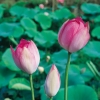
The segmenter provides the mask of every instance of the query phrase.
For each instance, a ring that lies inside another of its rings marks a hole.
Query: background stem
[[[18,44],[16,40],[12,37],[9,37],[9,38],[17,47]]]
[[[64,95],[64,100],[67,100],[68,99],[67,95],[68,97],[68,91],[67,93],[68,89],[68,73],[70,62],[71,54],[72,53],[68,52],[68,57],[66,66],[65,75],[65,82]]]
[[[36,100],[34,98],[34,92],[33,85],[32,74],[29,75],[30,79],[30,83],[32,96],[32,100]]]
[[[52,12],[54,12],[56,10],[57,6],[57,0],[52,0]]]
[[[53,100],[53,97],[51,97],[50,100]]]

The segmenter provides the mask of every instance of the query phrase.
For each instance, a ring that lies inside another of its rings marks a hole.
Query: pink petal
[[[10,47],[14,61],[19,68],[20,68],[21,65],[19,61],[18,57],[15,52],[11,45],[10,46]]]
[[[90,37],[89,33],[87,33],[88,29],[89,28],[85,27],[83,28],[77,32],[78,33],[74,36],[69,48],[69,52],[75,52],[79,50],[84,47],[87,43],[89,41]]]
[[[21,40],[17,47],[17,48],[21,47],[19,48],[27,47],[29,43],[30,42],[24,39],[21,39]]]
[[[78,21],[82,23],[83,23],[83,26],[85,24],[81,17],[77,17],[77,18],[74,19]]]
[[[49,97],[55,96],[58,91],[60,87],[60,76],[58,71],[55,65],[52,65],[52,68],[51,68],[49,73],[46,79],[45,84],[45,91]]]
[[[87,31],[89,34],[89,28],[90,30],[89,23],[90,22],[86,22],[85,25],[86,28],[87,26]]]
[[[68,50],[71,42],[74,35],[74,33],[75,35],[79,27],[80,22],[79,24],[79,22],[75,22],[73,19],[73,21],[69,21],[64,23],[59,32],[58,36],[58,40],[61,46],[65,48],[67,50]]]
[[[64,0],[57,0],[58,2],[63,4],[64,2]]]
[[[21,54],[19,60],[20,58],[21,67],[22,65],[21,69],[29,74],[31,74],[36,71],[37,67],[38,66],[34,66],[36,65],[35,62],[36,64],[35,59],[26,47],[24,47]]]
[[[38,67],[40,60],[40,56],[38,50],[38,49],[33,41],[30,41],[29,45],[28,46],[28,50],[30,51],[31,55],[32,56],[33,56],[35,60],[35,64],[37,64],[34,66]]]

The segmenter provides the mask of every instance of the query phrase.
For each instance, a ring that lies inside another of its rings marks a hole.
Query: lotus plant
[[[67,95],[68,79],[68,72],[70,61],[71,53],[75,52],[83,48],[88,42],[90,38],[89,29],[89,23],[87,22],[85,23],[80,17],[76,17],[78,18],[75,18],[71,20],[67,20],[62,26],[59,31],[58,36],[58,41],[61,46],[68,51],[68,57],[65,73],[65,89],[64,96],[64,100],[67,100]]]
[[[11,45],[10,47],[12,54],[12,56],[16,65],[23,71],[29,74],[30,75],[30,79],[32,94],[32,100],[34,100],[34,93],[32,79],[32,72],[33,74],[36,70],[38,66],[40,61],[40,57],[39,52],[34,42],[32,41],[28,41],[24,39],[23,38],[17,46],[15,51],[12,47]]]
[[[47,95],[51,100],[52,98],[52,97],[56,95],[60,87],[60,75],[55,65],[53,64],[48,75],[47,75],[45,83],[45,91]]]

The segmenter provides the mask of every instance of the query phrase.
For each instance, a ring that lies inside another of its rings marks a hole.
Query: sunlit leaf
[[[7,49],[2,56],[2,59],[7,68],[13,71],[20,71],[20,69],[16,66],[12,57],[11,50],[9,49]]]
[[[45,15],[44,13],[40,13],[36,15],[35,18],[35,19],[40,25],[43,29],[47,29],[51,27],[52,21],[49,15]]]
[[[82,11],[87,14],[93,14],[100,13],[100,5],[91,3],[83,3],[81,6]]]
[[[12,79],[9,83],[9,87],[10,89],[23,90],[31,90],[29,81],[23,78],[16,78]]]
[[[25,18],[22,18],[20,22],[23,27],[27,30],[34,29],[35,31],[37,27],[36,26],[35,22],[29,18],[27,17],[23,17]]]

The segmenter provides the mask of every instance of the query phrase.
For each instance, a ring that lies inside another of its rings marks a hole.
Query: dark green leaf
[[[100,58],[100,42],[96,41],[91,41],[82,49],[83,53],[91,57],[96,57]]]
[[[92,36],[94,37],[98,37],[96,38],[100,39],[100,26],[95,27],[92,31]]]
[[[93,14],[100,13],[100,5],[91,3],[83,3],[81,6],[82,11],[87,14]]]
[[[16,24],[5,23],[1,23],[0,26],[0,36],[5,37],[7,37],[11,35],[12,32],[13,34],[14,29],[16,25]]]
[[[8,85],[9,81],[13,78],[15,77],[16,73],[10,70],[3,66],[0,66],[0,80],[3,80],[1,81],[0,82],[0,88],[4,86]]]
[[[36,12],[35,9],[26,8],[25,12],[23,14],[24,17],[35,18],[33,17],[37,14],[37,10]]]
[[[90,87],[85,85],[77,85],[73,86],[69,86],[68,89],[68,100],[98,100],[96,92]],[[58,93],[54,98],[54,100],[64,100],[64,88],[61,88]],[[90,94],[91,94],[91,95],[90,96]]]
[[[15,15],[19,17],[24,16],[25,17],[34,18],[35,14],[36,16],[37,11],[35,9],[22,7],[22,6],[15,5],[10,8],[10,13],[13,15]]]
[[[70,86],[68,89],[68,100],[98,100],[96,92],[90,87],[85,85],[79,85],[75,86]],[[90,94],[91,94],[91,95],[90,96]]]
[[[12,36],[16,38],[18,38],[22,36],[24,32],[24,29],[20,26],[16,26],[14,30],[11,35]]]
[[[68,55],[68,52],[66,50],[62,50],[58,52],[55,52],[51,57],[53,58],[51,58],[53,62],[62,63],[62,64],[66,64]],[[76,60],[77,56],[76,52],[75,54],[74,52],[71,57],[71,61],[72,61]]]
[[[44,85],[42,85],[40,89],[40,93],[41,97],[40,95],[41,99],[42,100],[50,100],[49,96],[48,98],[47,96],[44,89]]]
[[[7,68],[13,71],[20,71],[20,69],[16,66],[12,57],[11,50],[9,49],[7,49],[4,53],[2,57],[2,59],[5,64]]]
[[[55,95],[54,100],[64,100],[64,88],[61,88],[58,92],[56,96]]]
[[[72,14],[69,9],[65,8],[60,8],[62,9],[57,10],[50,15],[55,19],[59,20],[60,19],[66,18],[66,19],[70,17],[71,15],[72,17]]]
[[[15,5],[16,6],[12,6],[10,9],[10,13],[13,15],[22,16],[26,10],[27,8]]]
[[[38,34],[40,33],[36,30],[34,29],[30,29],[26,31],[25,34],[27,34],[30,38],[34,37]]]
[[[98,15],[98,16],[94,18],[94,22],[100,22],[100,15]]]
[[[38,14],[34,17],[35,19],[40,25],[43,29],[47,29],[51,27],[52,20],[51,19],[49,15],[45,15],[45,13],[41,13],[39,14]]]
[[[35,31],[37,27],[36,26],[35,22],[29,18],[27,17],[23,17],[25,18],[22,18],[20,22],[23,27],[27,30],[34,29]]]
[[[48,47],[47,48],[53,45],[57,40],[57,34],[54,32],[50,30],[46,31],[43,31],[39,34],[36,35],[34,39],[36,42],[39,42],[37,43],[44,47]]]
[[[0,4],[0,18],[2,18],[4,11],[3,4]]]

